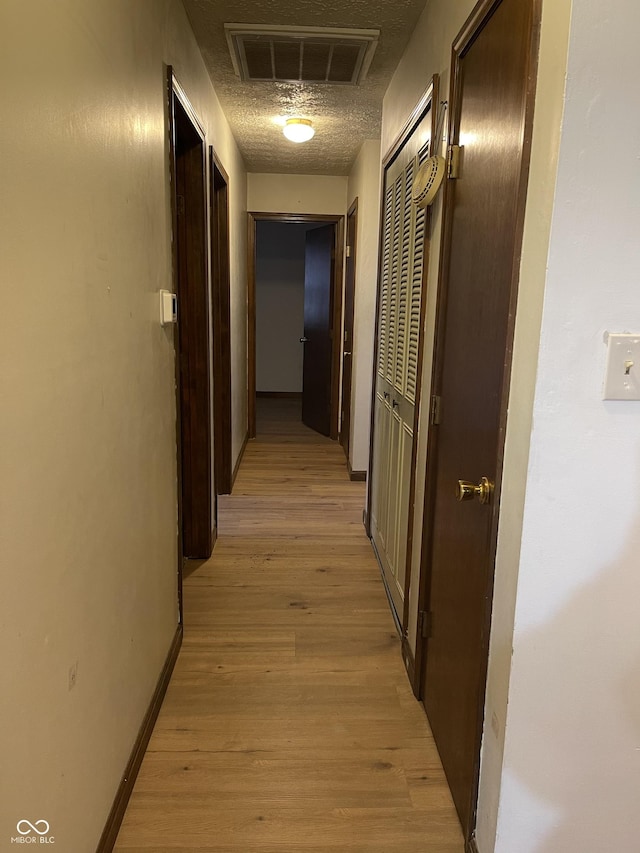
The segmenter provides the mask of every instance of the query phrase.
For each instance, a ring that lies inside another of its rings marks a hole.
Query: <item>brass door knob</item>
[[[459,502],[470,501],[477,497],[480,504],[485,505],[490,503],[494,488],[494,484],[487,477],[483,477],[478,485],[468,481],[459,480],[456,489],[456,497]]]

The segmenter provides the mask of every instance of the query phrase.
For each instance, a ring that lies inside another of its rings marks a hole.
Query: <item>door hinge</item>
[[[351,249],[350,245],[346,245],[346,257],[349,258],[351,257]]]
[[[433,425],[439,425],[441,421],[442,407],[442,398],[437,395],[433,395],[431,399],[430,422]]]
[[[429,611],[419,611],[419,634],[424,639],[432,637],[432,613]]]
[[[449,145],[447,151],[447,177],[450,179],[457,179],[460,175],[460,162],[461,146],[457,145]]]
[[[177,216],[181,216],[185,214],[185,197],[182,195],[177,195],[176,198]]]

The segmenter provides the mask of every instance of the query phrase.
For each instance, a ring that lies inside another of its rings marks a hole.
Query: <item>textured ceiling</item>
[[[183,0],[211,77],[249,172],[348,175],[363,140],[379,137],[382,98],[415,24],[425,5],[425,0],[299,0],[293,3],[283,0]],[[224,31],[225,23],[365,28],[381,30],[380,40],[365,82],[359,86],[297,83],[242,83],[234,72]],[[275,121],[279,117],[306,117],[313,121],[316,134],[312,141],[299,145],[287,141]]]

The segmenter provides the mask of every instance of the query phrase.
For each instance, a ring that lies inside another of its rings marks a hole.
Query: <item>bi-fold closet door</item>
[[[418,366],[426,250],[425,245],[426,211],[416,207],[411,198],[412,185],[419,167],[429,156],[431,113],[429,109],[392,161],[385,169],[383,188],[383,211],[375,383],[373,449],[371,471],[371,502],[370,513],[371,533],[382,567],[387,587],[400,622],[402,622],[405,584],[414,421],[418,383]]]

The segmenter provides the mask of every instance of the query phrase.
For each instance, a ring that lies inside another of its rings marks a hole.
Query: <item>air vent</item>
[[[272,27],[262,25],[224,24],[235,72],[244,81],[266,81],[299,82],[356,85],[364,80],[377,45],[379,30],[326,29],[322,28]]]

